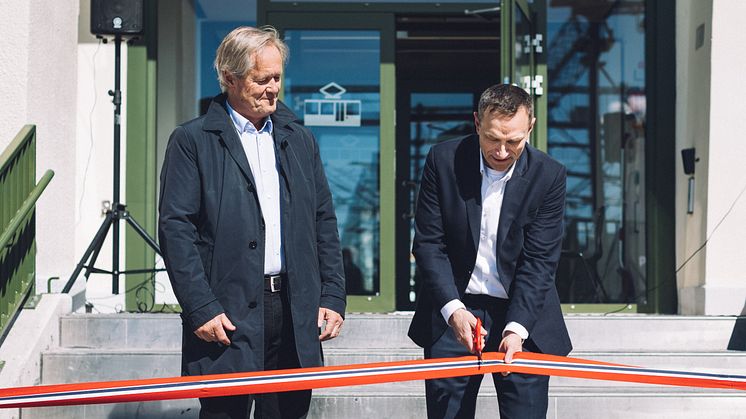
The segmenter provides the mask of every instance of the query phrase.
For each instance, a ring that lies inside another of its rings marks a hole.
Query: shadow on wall
[[[744,306],[740,315],[737,319],[735,323],[734,327],[727,349],[730,350],[746,351],[746,302]]]

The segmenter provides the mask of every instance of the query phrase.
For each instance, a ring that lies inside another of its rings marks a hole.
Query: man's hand
[[[219,342],[219,343],[227,346],[231,343],[227,336],[226,331],[235,331],[236,328],[224,313],[221,313],[194,331],[195,335],[207,342]]]
[[[474,335],[477,321],[475,316],[466,309],[461,308],[452,313],[448,323],[452,328],[457,340],[468,349],[470,353],[475,353],[477,348],[474,348]],[[484,349],[484,344],[486,341],[487,330],[483,328],[479,332],[482,336],[482,348],[479,348],[480,351]]]
[[[511,331],[507,331],[500,344],[498,350],[500,352],[505,352],[504,361],[507,364],[512,363],[514,354],[517,352],[522,352],[522,345],[523,341],[519,335]],[[507,376],[510,372],[502,372],[502,376]]]
[[[324,327],[319,336],[319,341],[324,341],[332,339],[336,337],[340,334],[342,325],[344,320],[340,314],[330,309],[322,307],[319,308],[318,321],[318,327],[320,328]]]

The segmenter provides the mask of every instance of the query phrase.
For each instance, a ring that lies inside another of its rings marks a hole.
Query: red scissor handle
[[[473,336],[473,341],[475,352],[480,362],[482,358],[482,336],[481,332],[482,328],[482,324],[481,320],[478,316],[476,319],[476,325]]]

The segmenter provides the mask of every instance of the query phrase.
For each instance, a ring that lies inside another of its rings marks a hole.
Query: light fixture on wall
[[[684,174],[689,175],[688,184],[687,214],[692,214],[694,210],[694,192],[695,182],[694,178],[695,168],[695,162],[699,160],[695,157],[695,147],[680,150],[681,151]]]

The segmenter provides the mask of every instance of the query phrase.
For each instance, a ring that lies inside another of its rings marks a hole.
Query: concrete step
[[[601,391],[596,387],[578,387],[571,389],[550,388],[548,418],[576,419],[597,418],[681,418],[685,419],[718,418],[743,418],[746,410],[746,398],[741,391],[684,389],[673,387],[650,386],[644,389],[633,389],[622,387],[605,388]],[[356,418],[424,418],[426,410],[423,383],[412,386],[408,383],[392,383],[343,389],[322,389],[315,391],[309,418],[339,419]],[[198,417],[199,404],[197,400],[169,400],[165,401],[22,409],[22,418],[27,419],[77,419],[100,418],[121,419],[128,418],[153,419],[180,418],[189,419]],[[477,418],[498,417],[495,392],[486,392],[482,389],[477,401]]]
[[[742,321],[737,324],[737,317],[729,316],[674,316],[652,315],[568,315],[564,317],[576,351],[614,351],[623,352],[664,351],[707,352],[727,350],[734,334],[741,337],[746,335],[746,322]],[[410,348],[415,346],[406,335],[412,315],[396,314],[369,315],[361,314],[348,316],[343,333],[340,337],[329,342],[328,348]],[[740,348],[746,348],[746,342],[739,342]]]
[[[663,391],[652,389],[643,391],[624,388],[614,388],[599,392],[595,386],[564,391],[550,390],[549,408],[547,418],[577,419],[600,418],[678,418],[688,419],[715,418],[743,418],[746,407],[746,397],[730,392],[690,392],[686,393]],[[409,393],[395,387],[386,390],[381,389],[372,394],[330,394],[323,390],[315,392],[312,407],[312,417],[322,417],[326,419],[359,418],[391,418],[412,419],[426,417],[424,390],[414,393]],[[497,402],[494,394],[481,391],[477,403],[477,418],[498,418]]]
[[[746,352],[725,351],[743,319],[733,317],[703,317],[624,315],[570,315],[565,318],[576,349],[570,356],[609,362],[660,368],[746,375]],[[42,384],[176,376],[180,372],[181,318],[174,314],[117,314],[113,315],[69,315],[60,320],[60,348],[42,354]],[[584,380],[556,377],[551,379],[549,418],[739,418],[746,416],[746,393],[723,390],[709,390]],[[420,359],[423,353],[406,336],[412,313],[397,314],[348,314],[343,336],[324,344],[326,364],[331,365]],[[424,383],[416,381],[377,385],[317,390],[312,403],[311,418],[425,418]],[[171,401],[23,409],[23,418],[198,418],[197,400],[175,400]],[[497,417],[494,387],[487,376],[480,392],[477,417]]]
[[[573,315],[566,315],[566,321],[576,351],[637,352],[711,352],[725,350],[734,345],[741,349],[746,348],[746,342],[741,342],[746,333],[746,319],[729,316],[675,316],[653,315]],[[175,314],[133,314],[83,315],[77,314],[61,318],[60,346],[66,347],[117,348],[145,348],[178,349],[181,344],[181,318]],[[407,336],[411,313],[398,314],[348,314],[342,336],[325,344],[326,349],[345,348],[417,348]]]
[[[547,418],[554,419],[620,418],[629,419],[669,418],[688,419],[716,418],[720,419],[743,418],[746,410],[746,397],[736,393],[723,391],[694,391],[684,394],[664,388],[653,388],[643,391],[624,388],[615,388],[600,392],[595,386],[564,391],[550,390],[549,406]],[[409,392],[386,385],[387,389],[378,389],[364,393],[330,393],[328,389],[314,392],[309,418],[338,419],[363,418],[420,419],[426,417],[424,390]],[[121,419],[137,419],[198,418],[199,401],[189,399],[168,401],[22,409],[22,418],[27,419],[87,419],[98,418]],[[476,418],[498,418],[497,403],[494,393],[486,395],[483,391],[478,398]]]
[[[180,376],[180,354],[179,350],[161,351],[147,349],[135,350],[124,349],[116,350],[108,349],[63,348],[44,353],[42,357],[42,383],[46,384],[167,377]],[[662,369],[727,374],[746,375],[746,354],[725,352],[711,353],[609,353],[590,352],[572,354],[576,357],[600,361]],[[326,351],[326,365],[346,365],[360,363],[397,361],[421,359],[423,354],[418,350],[400,350],[395,352],[379,349],[368,350],[365,354],[357,350],[339,350]],[[593,385],[599,388],[622,387],[651,387],[643,384],[599,381],[560,377],[552,377],[552,388],[571,388]],[[483,391],[494,392],[489,376],[483,382]],[[410,383],[395,384],[401,386],[419,387],[421,383],[414,382]]]
[[[739,374],[746,375],[746,352],[734,351],[702,352],[629,352],[625,353],[613,352],[574,351],[570,357],[620,364],[663,369],[700,371],[705,372]],[[355,349],[337,349],[325,350],[325,365],[342,365],[377,362],[384,362],[422,359],[423,354],[421,349],[398,349],[394,350],[373,348],[363,351]]]
[[[181,376],[181,350],[122,349],[61,348],[42,353],[41,384],[54,384],[80,382],[120,380]]]
[[[62,317],[60,321],[60,347],[113,348],[111,349],[131,348],[180,349],[182,340],[181,333],[181,317],[177,314],[123,313],[116,314],[74,314]]]
[[[26,419],[99,419],[103,418],[112,419],[170,419],[174,418],[185,419],[199,419],[199,401],[195,399],[185,399],[183,400],[173,400],[111,404],[98,404],[79,406],[45,407],[25,408],[21,410],[21,418]]]

